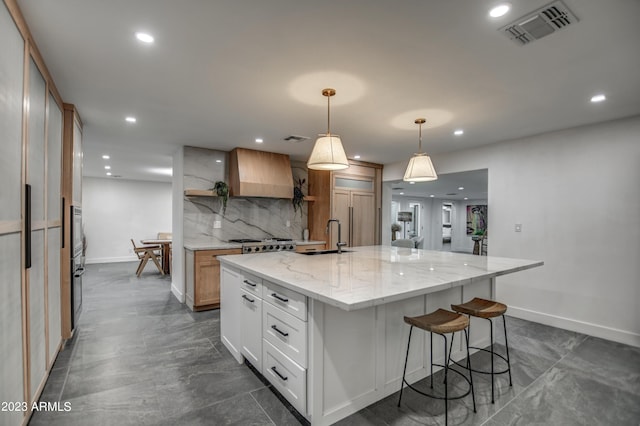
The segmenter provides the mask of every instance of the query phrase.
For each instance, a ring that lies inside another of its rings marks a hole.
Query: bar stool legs
[[[450,368],[452,348],[455,332],[463,330],[465,334],[465,341],[467,348],[467,365],[470,371],[469,348],[468,319],[462,315],[440,309],[432,313],[418,317],[405,317],[405,322],[411,325],[408,342],[398,403],[398,407],[401,405],[402,397],[405,384],[415,391],[425,396],[437,399],[443,399],[445,402],[445,426],[448,426],[448,404],[449,400],[460,399],[470,394],[471,392],[474,412],[476,412],[475,397],[472,374],[469,371],[469,378],[455,369]],[[414,326],[430,332],[430,365],[431,371],[430,386],[433,390],[433,365],[443,367],[444,371],[444,396],[425,393],[417,389],[406,381],[406,372],[412,333]],[[463,395],[449,397],[449,371],[459,374],[469,385],[469,389]],[[434,364],[433,359],[433,333],[443,336],[444,342],[443,348],[444,352],[444,364]],[[451,339],[448,341],[446,334],[451,333]]]
[[[490,353],[490,361],[491,367],[490,371],[484,371],[471,368],[470,363],[465,367],[457,363],[460,367],[467,368],[472,372],[491,375],[491,402],[495,404],[495,374],[501,374],[508,373],[509,377],[509,386],[512,386],[512,378],[510,364],[509,350],[506,327],[506,318],[504,314],[507,309],[506,305],[501,303],[479,298],[476,298],[466,303],[459,305],[452,305],[452,309],[459,313],[467,314],[470,320],[471,316],[488,320],[490,324],[490,349],[474,347],[469,348],[476,349]],[[494,347],[493,318],[502,316],[506,349],[505,353],[506,357],[501,354],[495,352]],[[506,368],[500,371],[495,371],[494,361],[494,357],[498,357],[506,362]]]

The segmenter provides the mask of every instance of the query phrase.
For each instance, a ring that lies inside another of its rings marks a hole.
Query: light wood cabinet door
[[[195,263],[195,274],[196,278],[194,299],[194,303],[196,307],[208,305],[219,305],[220,301],[220,284],[219,280],[220,268],[220,263],[215,256],[207,255],[197,251]]]
[[[362,246],[375,245],[376,214],[375,197],[374,193],[366,192],[351,192],[351,198],[350,245],[355,247]]]
[[[228,250],[204,250],[195,252],[194,261],[194,291],[193,298],[194,310],[205,308],[215,308],[220,306],[220,263],[217,256],[228,254],[241,254],[241,249],[230,249]]]
[[[325,244],[306,244],[304,245],[297,245],[296,248],[296,252],[301,253],[313,251],[325,250],[326,246]]]
[[[332,216],[331,218],[339,220],[341,225],[341,242],[346,242],[348,246],[352,246],[349,239],[350,235],[350,217],[351,195],[349,190],[335,189],[333,195],[333,201]],[[338,228],[337,224],[330,224],[330,239],[329,246],[331,249],[335,248],[338,241]]]

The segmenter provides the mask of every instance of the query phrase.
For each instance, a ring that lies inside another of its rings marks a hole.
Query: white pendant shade
[[[405,173],[403,180],[406,181],[420,182],[437,180],[437,175],[430,157],[425,153],[416,153],[410,160]]]
[[[349,166],[348,160],[340,139],[338,135],[320,135],[316,142],[307,164],[309,169],[318,170],[340,170],[348,168]]]

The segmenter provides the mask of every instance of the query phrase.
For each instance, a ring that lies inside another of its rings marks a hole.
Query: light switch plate
[[[220,229],[221,227],[221,221],[214,221],[213,227],[215,228],[213,229]]]
[[[286,226],[287,228],[291,226],[291,224],[289,220],[286,221]]]
[[[521,232],[522,230],[522,224],[515,224],[515,232]]]

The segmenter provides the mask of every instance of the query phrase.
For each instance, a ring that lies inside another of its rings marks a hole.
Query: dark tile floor
[[[237,364],[220,343],[219,311],[193,313],[178,302],[170,292],[170,278],[160,276],[149,267],[139,279],[134,274],[136,263],[88,265],[84,281],[84,304],[76,335],[59,355],[40,400],[71,402],[71,412],[35,412],[29,425],[273,425],[300,425],[298,421],[265,383],[246,366]],[[509,425],[640,425],[640,349],[509,317],[508,322],[514,385],[510,388],[505,374],[496,381],[496,404],[490,402],[490,382],[486,376],[474,374],[478,413],[473,413],[469,397],[450,404],[449,425]],[[397,393],[341,421],[339,425],[444,425],[444,403],[422,397],[410,390],[405,390],[401,407],[397,408]],[[475,366],[487,365],[489,359],[483,352],[471,356]],[[452,379],[453,388],[462,389],[462,384]]]

